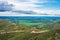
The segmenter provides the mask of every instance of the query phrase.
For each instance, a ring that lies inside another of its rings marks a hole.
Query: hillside
[[[36,30],[34,29],[43,30],[50,30],[58,28],[60,28],[60,21],[55,21],[46,23],[46,22],[34,23],[29,23],[28,21],[24,21],[24,24],[20,23],[21,24],[17,24],[11,21],[7,20],[0,20],[0,31],[4,31],[17,30]],[[22,21],[21,20],[21,22],[22,22]],[[27,23],[26,24],[26,22],[27,22]],[[30,25],[29,26],[29,24],[30,24]]]
[[[16,17],[12,16],[13,17],[7,16],[0,16],[0,19],[3,20],[7,20],[11,22],[13,24],[15,24],[27,26],[29,27],[38,29],[43,30],[49,30],[53,28],[53,25],[55,21],[59,21],[60,19],[60,17],[58,16],[14,16]],[[16,27],[18,25],[13,25]]]
[[[21,33],[16,32],[18,33],[10,33],[4,34],[0,34],[0,40],[60,40],[60,29],[54,29],[56,30],[52,30],[44,33],[26,33],[28,32]]]
[[[35,22],[35,23],[39,23],[35,25],[34,22],[32,21],[27,20],[29,21],[26,20],[24,21],[22,20],[23,21],[19,20],[21,21],[20,23],[18,19],[16,24],[16,21],[15,23],[16,19],[15,21],[13,19],[13,21],[9,19],[8,21],[5,17],[6,20],[3,20],[4,18],[0,20],[0,40],[60,40],[60,21],[58,20],[46,22],[47,21]],[[27,24],[22,24],[25,23]],[[36,21],[35,19],[34,21]],[[28,25],[28,23],[29,23],[29,24]],[[29,25],[30,24],[32,25]]]
[[[31,30],[33,27],[32,28],[25,25],[13,23],[13,22],[6,20],[0,20],[0,32],[2,32],[7,31],[5,32],[9,31],[20,30]]]

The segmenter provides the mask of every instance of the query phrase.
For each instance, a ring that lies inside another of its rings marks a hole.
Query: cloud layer
[[[31,11],[35,12],[37,13],[33,15],[60,15],[60,1],[56,0],[7,0],[10,4],[14,4],[14,9],[12,10],[18,10]],[[13,13],[11,13],[7,15],[13,14],[11,15],[15,15],[15,13],[11,14]],[[4,13],[3,15],[5,15]],[[1,1],[3,0],[0,0]],[[23,13],[22,12],[22,14],[23,14]],[[1,14],[0,13],[0,15],[1,15]],[[17,15],[17,14],[16,13],[16,15]],[[25,15],[25,14],[24,13],[24,15]],[[29,15],[30,15],[30,14],[29,13]]]

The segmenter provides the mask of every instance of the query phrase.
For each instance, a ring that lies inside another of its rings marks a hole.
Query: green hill
[[[12,33],[4,34],[0,34],[0,40],[60,40],[60,29],[54,29],[56,30],[52,30],[48,32],[42,33],[26,33],[28,32],[20,33]]]
[[[13,22],[5,20],[0,20],[0,32],[7,31],[19,30],[31,30],[33,27],[32,28],[25,25],[13,23]]]
[[[60,21],[57,21],[45,23],[42,22],[37,25],[29,26],[21,24],[17,24],[7,20],[0,20],[0,40],[60,40]],[[46,30],[47,28],[48,31],[47,32],[39,33],[31,33],[31,31],[38,30],[43,30],[41,29]],[[14,32],[8,33],[6,32],[12,31],[16,31],[17,30],[27,30],[24,32]],[[7,33],[2,33],[1,35],[1,32],[5,32]],[[27,31],[29,32],[26,32]]]

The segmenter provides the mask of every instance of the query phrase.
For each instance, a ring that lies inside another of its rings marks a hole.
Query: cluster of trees
[[[53,21],[51,22],[46,22],[48,23],[44,22],[40,22],[40,23],[36,25],[32,25],[31,27],[34,27],[41,30],[50,30],[58,28],[60,28],[60,21]]]

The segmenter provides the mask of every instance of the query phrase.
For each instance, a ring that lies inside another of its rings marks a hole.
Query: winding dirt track
[[[25,30],[15,30],[17,31],[12,31],[4,32],[0,32],[0,34],[12,33],[21,32],[25,32]]]
[[[15,30],[17,31],[12,31],[4,32],[0,32],[0,34],[12,33],[23,32],[29,32],[26,30]],[[35,31],[31,31],[31,33],[44,33],[46,31],[38,31],[40,32]]]

